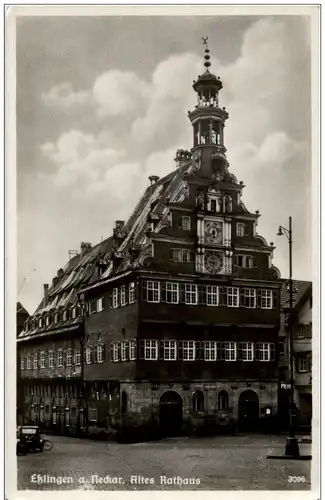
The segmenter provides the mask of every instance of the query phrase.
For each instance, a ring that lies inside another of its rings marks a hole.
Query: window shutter
[[[118,361],[121,361],[121,342],[117,342],[118,350],[117,348],[118,356]]]
[[[162,302],[166,302],[167,298],[166,293],[166,282],[162,282],[160,286],[160,293],[161,291],[160,300]]]
[[[145,341],[143,340],[139,340],[139,359],[144,359],[145,355],[144,357],[144,349]]]
[[[243,344],[241,343],[239,343],[237,349],[237,359],[239,360],[243,360]]]
[[[220,306],[225,306],[226,304],[227,296],[226,291],[226,287],[221,286],[220,288],[219,286],[219,302]]]
[[[247,224],[244,224],[244,236],[248,236],[249,234],[249,229]]]
[[[98,345],[94,346],[93,351],[93,361],[94,363],[98,363],[98,357],[97,346]]]
[[[147,301],[147,282],[145,281],[141,281],[141,297],[143,301]]]
[[[182,360],[183,358],[183,341],[179,341],[178,344],[178,359]]]
[[[181,303],[185,303],[185,285],[184,283],[180,283],[179,288],[179,302]]]
[[[241,288],[239,290],[239,306],[241,307],[245,307],[245,289]]]
[[[256,304],[256,305],[259,309],[261,306],[261,295],[262,291],[259,289],[257,289],[256,294],[257,299]]]
[[[217,342],[217,360],[220,361],[224,360],[224,352],[223,343],[221,342]]]
[[[256,343],[255,346],[255,359],[256,361],[260,361],[261,359],[261,345],[260,343]]]
[[[238,255],[234,255],[233,258],[233,264],[234,266],[238,266]]]
[[[257,268],[257,259],[256,257],[252,257],[252,266],[253,268]]]
[[[173,260],[173,250],[171,247],[169,250],[169,260]]]
[[[102,357],[103,363],[106,359],[106,350],[105,346],[106,348],[105,344],[101,344],[102,346]]]
[[[164,358],[164,344],[163,340],[159,340],[161,341],[158,341],[158,358],[159,360],[163,360]]]
[[[177,225],[180,229],[181,228],[183,227],[183,223],[182,218],[180,215],[178,218],[177,216]]]
[[[272,343],[270,345],[270,361],[274,361],[275,359],[275,345],[276,344]]]
[[[312,355],[308,355],[307,358],[307,371],[311,371],[312,369]]]
[[[275,290],[273,290],[272,293],[272,306],[275,310],[277,307],[277,295],[279,293]]]
[[[198,285],[198,304],[206,304],[206,286],[204,285]]]

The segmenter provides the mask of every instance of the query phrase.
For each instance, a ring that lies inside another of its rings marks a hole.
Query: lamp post
[[[293,292],[292,269],[292,217],[289,215],[289,229],[284,228],[283,226],[279,226],[278,236],[286,235],[289,243],[289,319],[288,323],[289,329],[289,339],[290,361],[290,434],[287,439],[285,451],[285,455],[294,456],[299,456],[299,444],[294,432],[293,414],[294,408],[294,370],[293,343],[293,323],[292,319],[293,303]]]

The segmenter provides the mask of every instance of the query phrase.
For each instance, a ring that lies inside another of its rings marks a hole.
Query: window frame
[[[158,360],[158,340],[154,339],[144,339],[144,359],[147,360]]]
[[[222,342],[223,357],[224,361],[230,362],[237,361],[237,346],[236,342],[232,341],[225,341],[227,342]]]
[[[132,361],[133,361],[137,359],[137,342],[135,339],[131,339],[129,342],[129,360]]]
[[[166,287],[166,303],[169,304],[178,304],[179,302],[179,283],[175,282],[171,282],[169,281],[165,283]],[[170,296],[170,300],[168,300],[168,293]],[[176,293],[176,297],[175,295]]]
[[[129,304],[134,303],[136,300],[136,283],[134,282],[130,282],[129,285],[129,291],[128,289],[129,295]]]
[[[190,305],[197,305],[198,303],[198,288],[197,284],[187,283],[185,285],[185,304]],[[193,294],[195,294],[195,302],[192,302]],[[191,298],[191,301],[188,300],[188,298]],[[190,290],[187,289],[190,287]]]
[[[121,299],[121,306],[125,306],[127,304],[126,297],[126,285],[124,284],[125,285],[121,285],[120,289]]]
[[[254,361],[254,343],[252,342],[241,342],[241,347],[242,357],[241,361],[246,362],[250,362]],[[251,359],[247,359],[249,358],[248,354],[251,353]],[[246,355],[245,360],[244,357],[244,352]]]
[[[227,305],[227,307],[239,307],[239,288],[237,287],[226,287]],[[234,302],[234,298],[236,299],[235,304]],[[230,305],[230,298],[232,303]],[[234,291],[236,291],[235,295],[234,292]]]
[[[128,341],[124,340],[122,341],[121,342],[121,361],[127,361],[128,359],[127,355],[128,347]]]
[[[217,341],[205,341],[204,344],[204,360],[209,362],[213,361],[217,361]]]
[[[80,348],[76,348],[75,350],[74,357],[75,366],[81,366],[81,350]]]
[[[190,340],[184,340],[186,341],[182,341],[182,360],[185,361],[195,361],[196,359],[196,341]],[[186,356],[185,358],[185,354],[186,352]]]
[[[257,298],[256,289],[252,288],[245,288],[243,289],[244,295],[244,306],[245,308],[249,308],[251,309],[256,308],[257,304]],[[248,305],[247,306],[247,302],[250,304],[251,304],[250,298],[251,299],[253,299],[253,305]],[[254,292],[252,296],[251,292]],[[249,292],[248,294],[246,293]]]
[[[119,307],[119,289],[118,287],[114,287],[112,293],[113,293],[112,300],[112,307],[115,309]]]
[[[92,364],[92,349],[90,345],[87,345],[85,349],[85,364],[89,365]]]
[[[46,362],[45,355],[45,351],[41,351],[40,354],[40,368],[42,369],[46,368]]]
[[[216,285],[206,285],[206,302],[207,306],[211,307],[215,307],[219,306],[219,287]],[[215,298],[215,303],[213,303],[213,298]],[[211,303],[209,303],[209,298],[211,299]]]
[[[38,357],[37,353],[33,355],[33,370],[38,370]]]
[[[73,363],[72,362],[73,360],[72,349],[70,346],[68,349],[67,347],[66,356],[66,366],[68,367],[72,366]]]
[[[191,217],[189,216],[181,216],[182,220],[182,229],[185,231],[190,231],[191,229]]]
[[[57,350],[57,367],[63,367],[63,349],[61,348]]]
[[[162,339],[163,347],[163,360],[166,361],[176,361],[177,359],[177,341],[173,339],[164,339],[163,341]],[[172,354],[174,354],[173,358]]]
[[[49,350],[48,355],[48,367],[50,368],[54,368],[54,350]]]
[[[264,309],[272,309],[273,307],[273,291],[268,289],[261,289],[261,308]],[[267,301],[265,302],[264,302],[264,306],[262,301]],[[269,304],[268,306],[268,302],[269,300]]]
[[[146,301],[149,303],[158,303],[160,302],[161,294],[161,286],[160,281],[154,280],[148,280],[144,283],[146,283]],[[149,294],[153,294],[150,298]]]

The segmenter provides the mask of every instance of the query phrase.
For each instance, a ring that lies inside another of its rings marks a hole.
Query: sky
[[[43,283],[51,283],[58,269],[65,266],[71,250],[80,250],[81,241],[97,243],[111,235],[116,220],[127,220],[139,198],[149,184],[148,175],[164,176],[175,168],[174,158],[177,148],[192,148],[192,132],[187,113],[197,102],[191,83],[203,70],[204,49],[200,37],[208,35],[211,58],[211,71],[222,79],[224,87],[220,94],[220,103],[230,112],[225,131],[225,143],[231,172],[244,183],[243,200],[249,211],[261,211],[257,232],[275,245],[273,264],[279,268],[283,277],[288,276],[288,241],[277,236],[278,225],[288,226],[289,214],[293,219],[293,275],[295,279],[312,280],[311,225],[310,24],[307,16],[273,16],[65,17],[57,17],[23,17],[17,19],[17,133],[18,299],[31,314],[42,298]]]

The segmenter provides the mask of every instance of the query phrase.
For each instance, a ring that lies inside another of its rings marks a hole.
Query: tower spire
[[[204,65],[207,69],[208,72],[211,65],[210,58],[210,51],[208,47],[208,36],[204,37],[202,37],[201,36],[203,45],[205,45],[205,57],[204,55],[205,60]]]

